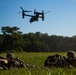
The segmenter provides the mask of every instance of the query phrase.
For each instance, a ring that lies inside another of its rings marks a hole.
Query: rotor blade
[[[33,11],[29,11],[25,10],[21,7],[19,7],[23,10],[22,11],[27,12],[31,12]]]
[[[49,11],[48,11],[43,14],[45,14],[51,12]]]
[[[23,10],[23,8],[21,6],[20,8]]]

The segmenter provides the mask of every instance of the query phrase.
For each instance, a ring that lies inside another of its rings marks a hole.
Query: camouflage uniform
[[[7,64],[8,62],[6,58],[0,56],[0,71],[2,69],[6,70],[7,68]]]
[[[71,60],[75,59],[75,52],[73,51],[69,51],[67,54],[68,59]]]
[[[65,62],[59,54],[54,54],[56,55],[50,56],[45,60],[44,66],[55,67],[60,67],[64,66],[63,63]]]
[[[6,55],[8,62],[8,66],[7,64],[8,69],[13,68],[20,68],[25,67],[25,63],[21,60],[18,58],[14,58],[14,54],[13,53],[9,53]]]
[[[76,67],[76,61],[75,52],[73,51],[69,51],[67,54],[67,60],[66,58],[67,64],[68,62],[71,66]]]
[[[0,69],[4,69],[4,70],[12,68],[22,68],[26,67],[24,61],[22,61],[22,60],[18,58],[14,58],[14,54],[12,53],[8,53],[6,56],[6,58],[0,56]]]
[[[50,56],[45,60],[44,65],[46,67],[52,67],[50,68],[55,67],[70,67],[70,65],[71,64],[67,63],[66,58],[62,57],[60,56],[62,55],[56,54],[51,56]]]

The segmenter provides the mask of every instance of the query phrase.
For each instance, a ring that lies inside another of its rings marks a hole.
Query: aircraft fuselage
[[[31,23],[35,21],[39,21],[38,20],[39,15],[34,15],[36,16],[31,17],[30,22]]]

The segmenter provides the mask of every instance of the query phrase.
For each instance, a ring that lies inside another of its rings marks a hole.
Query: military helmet
[[[9,53],[5,56],[8,58],[14,58],[14,54],[13,53]]]
[[[68,58],[73,57],[74,59],[75,55],[75,52],[73,51],[69,51],[67,54]]]

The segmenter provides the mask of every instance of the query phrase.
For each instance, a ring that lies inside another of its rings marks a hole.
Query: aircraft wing
[[[25,14],[25,16],[34,17],[33,15],[29,15]]]

